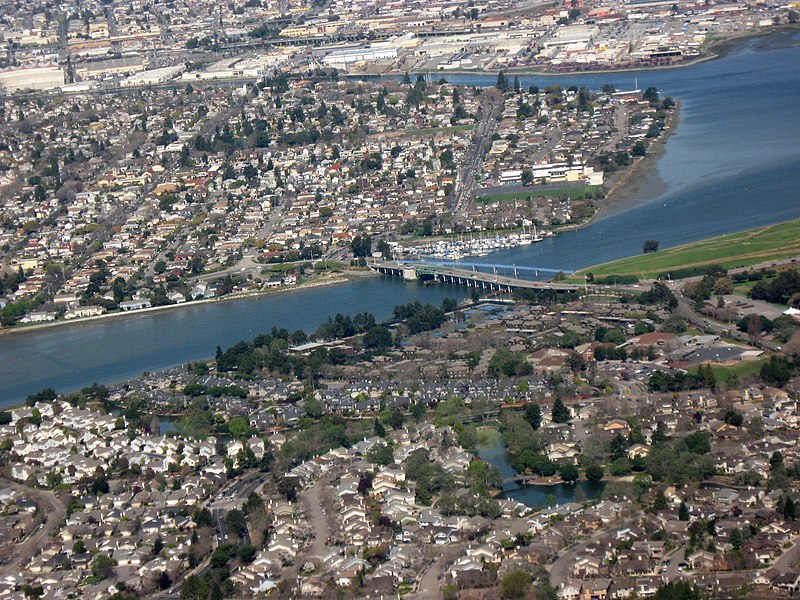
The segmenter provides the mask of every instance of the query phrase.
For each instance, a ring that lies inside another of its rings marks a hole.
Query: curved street
[[[10,561],[0,566],[0,577],[18,576],[21,570],[21,566],[26,564],[43,548],[49,537],[57,531],[66,518],[66,507],[52,492],[31,488],[3,478],[0,482],[0,486],[23,492],[35,501],[40,509],[45,508],[46,514],[43,522],[36,531],[22,542],[14,546],[14,550]]]

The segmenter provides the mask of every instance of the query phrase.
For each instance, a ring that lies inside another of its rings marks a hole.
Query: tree
[[[579,473],[578,469],[575,465],[567,464],[560,467],[559,474],[562,479],[565,483],[574,483],[579,477]]]
[[[225,522],[230,531],[240,538],[244,536],[247,531],[247,524],[243,512],[237,509],[229,510],[225,515]]]
[[[656,592],[655,596],[653,596],[654,600],[700,600],[703,596],[698,589],[687,582],[679,581],[681,582],[672,582],[662,585]]]
[[[652,505],[651,507],[653,512],[660,512],[667,508],[668,504],[668,501],[663,491],[659,489],[654,495]]]
[[[297,479],[292,477],[283,477],[278,481],[277,488],[279,492],[287,501],[292,502],[297,501],[297,494],[299,485]]]
[[[552,410],[552,418],[553,422],[558,423],[565,423],[569,422],[573,418],[569,409],[560,398],[556,398]]]
[[[708,435],[702,432],[696,432],[684,438],[684,445],[689,452],[700,455],[708,454],[710,451],[710,444]]]
[[[233,417],[228,424],[228,431],[233,437],[238,438],[248,435],[250,429],[248,420],[244,417]]]
[[[724,421],[729,424],[736,427],[741,427],[743,423],[743,414],[735,409],[727,409],[724,417]]]
[[[99,580],[102,580],[113,576],[115,563],[109,556],[102,554],[98,554],[92,562],[91,567],[92,575]]]
[[[786,385],[792,376],[792,366],[786,359],[776,356],[772,356],[768,361],[763,364],[760,370],[761,379],[766,383],[775,387],[780,388]]]
[[[541,426],[542,415],[540,406],[534,403],[530,403],[525,406],[524,418],[534,430],[538,430]]]
[[[681,501],[679,509],[678,517],[680,521],[689,521],[689,514],[688,507],[684,501]]]
[[[771,469],[775,469],[784,466],[784,460],[781,451],[774,451],[770,458],[770,463]]]
[[[351,242],[351,248],[355,258],[371,256],[372,252],[371,248],[372,244],[371,236],[367,235],[356,235]]]
[[[503,578],[501,584],[501,598],[506,599],[520,599],[525,598],[531,586],[532,580],[529,574],[521,570],[515,570],[507,573]]]
[[[657,102],[659,99],[659,93],[657,88],[653,87],[648,87],[643,94],[643,99],[649,102]]]
[[[656,240],[646,240],[643,244],[643,253],[647,254],[648,253],[653,253],[658,250],[659,242]]]
[[[30,395],[26,397],[25,404],[28,406],[34,406],[38,402],[50,402],[56,398],[56,392],[51,388],[47,388],[41,391]]]
[[[382,351],[391,346],[392,342],[392,335],[390,330],[386,327],[382,325],[376,325],[368,330],[363,337],[364,348]]]
[[[499,90],[503,92],[507,91],[509,89],[509,85],[506,77],[502,70],[498,74],[498,75],[495,87]]]
[[[443,600],[457,600],[458,596],[458,587],[454,584],[448,584],[441,589],[442,595]]]
[[[152,550],[152,556],[155,557],[159,555],[164,548],[164,544],[163,540],[159,534],[153,543]]]
[[[255,559],[258,550],[254,545],[247,544],[240,547],[237,551],[237,555],[240,560],[245,564],[252,563]]]
[[[788,495],[784,497],[782,509],[782,515],[786,521],[794,521],[796,517],[796,506],[790,495],[789,497]]]
[[[602,467],[595,463],[590,465],[586,469],[586,477],[589,482],[596,483],[601,481],[604,475],[604,471]]]
[[[369,450],[366,457],[369,462],[380,465],[387,465],[393,463],[393,446],[390,444],[378,444]]]

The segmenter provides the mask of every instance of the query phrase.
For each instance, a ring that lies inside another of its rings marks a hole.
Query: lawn
[[[576,186],[551,189],[538,189],[535,187],[528,188],[520,191],[503,194],[481,195],[476,197],[476,201],[486,203],[499,202],[511,200],[524,200],[530,197],[559,197],[566,196],[573,200],[584,198],[587,191],[592,192],[593,197],[600,190],[601,186]]]
[[[711,368],[718,385],[724,384],[730,376],[736,376],[740,382],[752,376],[758,376],[760,372],[761,367],[765,360],[751,360],[747,361],[742,361],[732,366],[723,366],[711,364]],[[698,368],[694,367],[687,371],[696,374]]]
[[[764,277],[763,279],[756,281],[746,281],[739,283],[734,283],[733,288],[734,293],[745,297],[749,297],[750,292],[752,289],[759,281],[767,284],[772,282],[776,277]]]
[[[663,273],[682,268],[699,267],[717,264],[729,269],[739,267],[745,267],[775,260],[784,259],[800,255],[800,219],[747,231],[724,235],[693,243],[602,264],[584,269],[575,275],[581,276],[585,272],[592,272],[595,277],[606,277],[612,275],[634,275],[641,278],[654,278]]]
[[[469,131],[474,129],[474,125],[459,125],[455,126],[451,126],[419,129],[414,129],[399,131],[403,136],[411,136],[435,134],[462,131]]]

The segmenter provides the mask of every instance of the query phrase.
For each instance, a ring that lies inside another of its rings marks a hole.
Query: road
[[[324,484],[322,478],[300,494],[300,498],[303,504],[305,512],[306,520],[309,524],[314,537],[311,545],[304,553],[307,558],[321,557],[325,552],[330,534],[330,527],[326,516],[322,509],[321,494]],[[297,560],[296,563],[300,564],[301,560]]]
[[[613,127],[615,131],[601,149],[607,152],[614,152],[617,150],[617,146],[628,134],[628,110],[626,106],[622,105],[615,106],[614,123]]]
[[[800,560],[800,536],[793,541],[792,546],[783,553],[774,564],[773,567],[782,573],[785,573],[796,569]]]
[[[684,296],[683,291],[686,284],[703,280],[702,275],[673,281],[664,282],[675,294],[679,302],[677,314],[693,324],[723,336],[738,340],[750,345],[753,343],[749,335],[743,332],[738,331],[735,324],[728,324],[719,322],[698,313],[694,310],[689,300]],[[763,268],[770,269],[778,269],[782,267],[797,268],[797,258],[786,258],[728,270],[729,275],[759,270]],[[783,350],[780,345],[769,341],[759,340],[758,347],[775,352]]]
[[[572,574],[571,569],[577,557],[592,543],[609,534],[612,529],[620,529],[631,526],[637,521],[634,519],[630,519],[616,524],[612,524],[602,528],[592,536],[576,545],[563,553],[558,558],[548,569],[549,572],[550,584],[554,587],[558,588],[563,583],[570,579]]]
[[[662,573],[667,582],[675,580],[681,576],[682,572],[679,566],[685,559],[685,547],[681,547],[663,560],[660,564],[661,569],[666,568]],[[669,560],[669,565],[665,564]]]
[[[749,345],[756,345],[761,348],[775,352],[781,351],[781,346],[771,341],[761,340],[756,344],[747,333],[739,331],[735,323],[728,324],[716,321],[695,311],[684,294],[683,289],[688,280],[680,280],[668,284],[678,299],[679,303],[676,312],[679,316],[692,324],[719,335],[740,341]]]
[[[233,509],[240,509],[246,498],[269,478],[268,474],[252,471],[243,475],[233,483],[221,489],[215,500],[208,504],[207,508],[211,511],[215,532],[212,542],[214,549],[218,546],[220,542],[227,542],[228,530],[224,517],[227,511]],[[181,591],[183,583],[190,576],[202,574],[210,565],[211,553],[200,564],[191,571],[185,574],[181,580],[173,587],[154,596],[163,600],[176,600],[181,597]]]
[[[452,208],[454,213],[464,212],[468,209],[476,184],[475,177],[479,170],[482,161],[485,147],[496,125],[496,116],[498,109],[502,104],[502,100],[490,99],[483,104],[481,119],[474,132],[472,148],[457,178],[453,198]]]
[[[465,544],[454,544],[444,548],[438,556],[427,565],[418,583],[416,592],[407,596],[407,598],[415,600],[434,600],[441,597],[440,584],[448,566],[452,563],[455,558],[463,554]]]
[[[56,532],[63,523],[66,517],[66,507],[53,493],[28,487],[9,480],[3,479],[0,483],[1,487],[6,487],[23,492],[29,497],[35,500],[40,508],[44,507],[47,512],[45,521],[37,531],[20,544],[15,545],[13,555],[10,562],[0,566],[0,578],[19,575],[23,565],[27,564],[35,554],[41,550],[50,536]]]

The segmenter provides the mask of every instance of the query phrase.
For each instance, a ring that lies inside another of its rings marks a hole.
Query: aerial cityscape
[[[180,599],[271,598],[527,599],[544,600],[787,598],[800,594],[800,121],[800,3],[788,1],[536,0],[453,1],[205,0],[0,1],[0,598]]]

